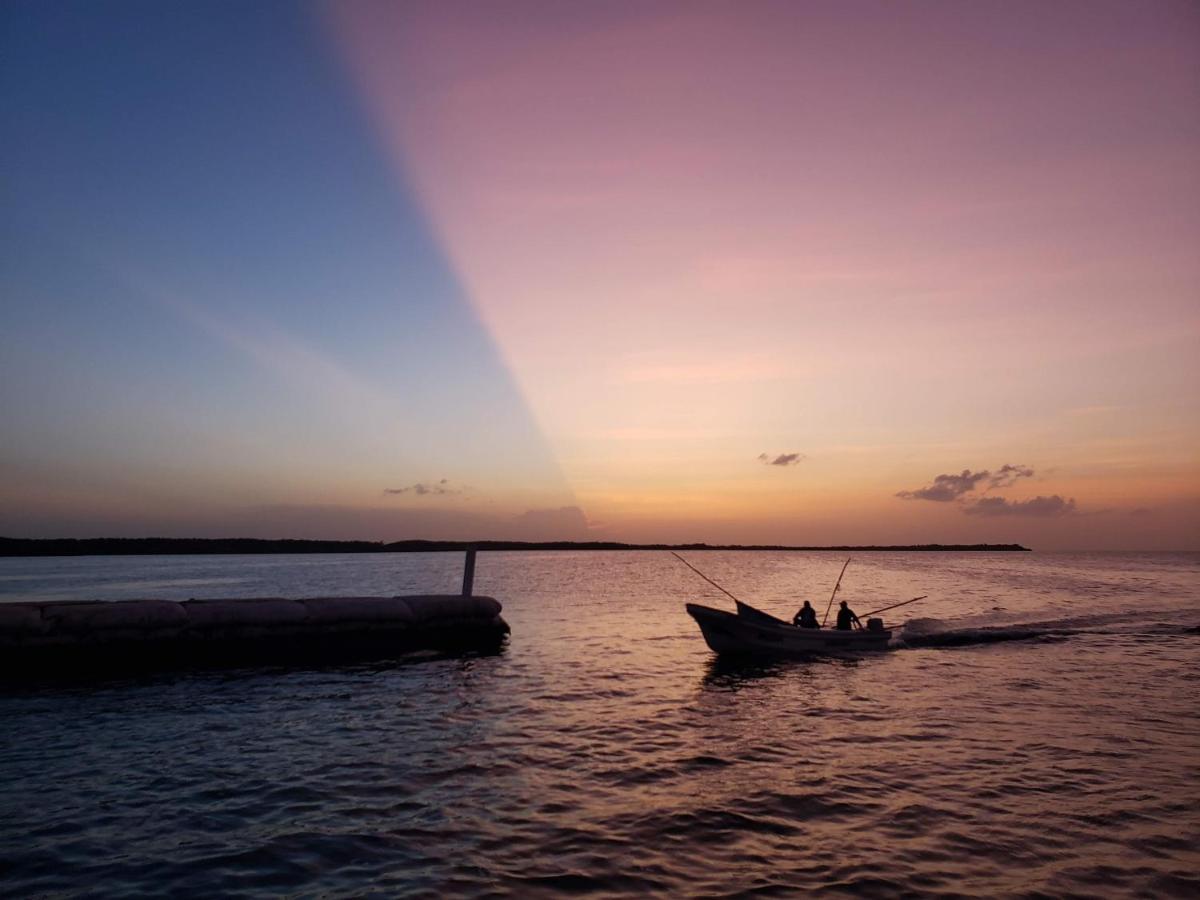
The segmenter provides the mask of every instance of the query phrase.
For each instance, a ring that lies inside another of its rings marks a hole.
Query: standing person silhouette
[[[857,616],[848,606],[846,601],[841,601],[837,617],[836,630],[850,630],[855,626],[861,628],[862,624]]]

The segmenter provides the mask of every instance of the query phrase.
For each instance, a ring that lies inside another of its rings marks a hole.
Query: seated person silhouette
[[[806,600],[801,608],[794,617],[793,624],[802,628],[821,628],[816,619],[815,609],[810,605],[809,601]]]
[[[841,601],[837,617],[836,630],[850,630],[855,626],[861,628],[862,624],[857,616],[848,606],[846,601]]]

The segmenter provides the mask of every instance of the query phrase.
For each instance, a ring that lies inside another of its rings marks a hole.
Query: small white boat
[[[803,656],[852,651],[877,651],[886,650],[893,632],[884,628],[882,619],[869,619],[867,629],[849,630],[799,628],[737,600],[737,614],[696,604],[686,604],[686,611],[697,621],[707,645],[718,654],[749,656]]]

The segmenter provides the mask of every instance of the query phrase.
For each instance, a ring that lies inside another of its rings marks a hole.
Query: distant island
[[[615,542],[432,541],[414,540],[391,542],[231,538],[204,539],[196,538],[140,538],[26,539],[0,537],[0,557],[111,555],[276,554],[349,553],[393,553],[459,551],[470,549],[500,551],[540,551],[555,550],[609,551],[614,550],[640,551],[703,550],[738,551],[832,551],[845,552],[924,551],[1029,552],[1030,548],[1015,544],[846,545],[821,546],[672,544],[635,544]]]

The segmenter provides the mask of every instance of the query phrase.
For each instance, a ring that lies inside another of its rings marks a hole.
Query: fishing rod
[[[930,595],[924,595],[915,598],[888,606],[863,614],[863,615],[868,617],[886,611],[910,604],[927,598]]]
[[[848,558],[842,569],[836,584],[831,595],[827,609],[822,620],[822,628],[826,624],[831,607],[837,592],[840,586],[840,583],[851,558]]]
[[[731,593],[694,567],[684,559],[677,553],[670,551],[678,560],[706,581],[731,598],[736,602],[740,603],[741,601]]]

